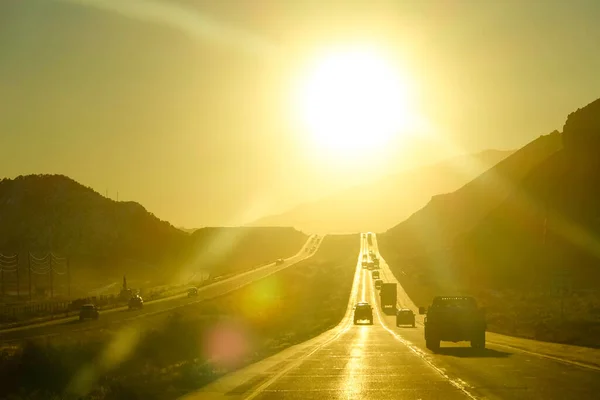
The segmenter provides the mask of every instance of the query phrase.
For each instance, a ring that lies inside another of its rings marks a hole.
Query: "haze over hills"
[[[292,226],[305,232],[326,233],[348,233],[364,231],[385,231],[396,223],[405,219],[429,201],[432,196],[455,190],[513,153],[512,151],[488,150],[479,153],[461,156],[430,165],[388,176],[363,185],[352,187],[317,201],[300,205],[282,214],[264,217],[250,224],[252,226]]]
[[[546,159],[535,168],[517,185],[508,198],[479,224],[458,241],[454,257],[466,268],[476,270],[477,266],[486,265],[481,271],[482,279],[486,278],[501,285],[514,281],[518,275],[521,284],[531,288],[543,287],[558,282],[568,286],[597,289],[600,281],[600,271],[598,267],[600,224],[600,108],[600,98],[585,107],[569,114],[562,135],[563,148]],[[464,263],[467,256],[470,262]]]
[[[535,140],[515,152],[456,191],[433,196],[427,205],[379,237],[382,242],[388,241],[405,256],[434,250],[445,249],[452,245],[457,236],[471,229],[507,198],[518,182],[522,181],[529,172],[562,147],[561,133],[554,131]]]
[[[202,228],[190,233],[184,232],[159,219],[136,202],[119,202],[109,199],[65,176],[59,175],[29,175],[0,181],[0,251],[4,255],[21,254],[21,264],[26,267],[28,252],[39,256],[52,252],[58,256],[70,258],[74,284],[86,286],[84,282],[99,282],[118,279],[126,273],[129,278],[140,280],[169,281],[192,274],[199,268],[214,276],[242,270],[279,258],[294,255],[306,240],[306,235],[290,228]]]
[[[562,132],[540,137],[468,185],[451,194],[437,197],[408,220],[391,229],[379,238],[383,253],[390,261],[405,287],[416,301],[427,302],[434,293],[473,293],[489,307],[489,324],[497,331],[539,339],[599,346],[600,271],[598,267],[600,227],[600,145],[600,99],[569,115]]]

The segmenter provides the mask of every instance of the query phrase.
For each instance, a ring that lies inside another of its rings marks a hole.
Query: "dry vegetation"
[[[555,133],[532,142],[459,191],[438,198],[408,220],[380,237],[382,252],[413,299],[426,305],[434,294],[466,293],[475,295],[487,308],[490,330],[542,340],[596,347],[600,347],[600,269],[598,265],[598,238],[600,234],[600,159],[597,155],[600,147],[600,99],[569,115],[561,134]]]
[[[173,398],[202,386],[229,371],[258,360],[294,344],[315,336],[339,323],[345,311],[354,274],[358,245],[357,237],[325,237],[321,248],[314,257],[225,296],[192,306],[181,308],[179,312],[124,327],[114,333],[96,332],[77,333],[47,342],[30,342],[22,348],[3,352],[0,370],[3,382],[0,388],[0,397],[11,399],[85,398],[90,399],[156,399]]]

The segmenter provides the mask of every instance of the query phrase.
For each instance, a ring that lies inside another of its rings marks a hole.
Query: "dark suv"
[[[370,304],[365,302],[360,302],[355,305],[354,310],[354,324],[356,324],[360,321],[368,320],[371,325],[373,324],[373,312],[372,308]]]
[[[99,317],[99,311],[97,307],[93,304],[86,304],[81,306],[79,316],[79,320],[82,321],[85,319],[98,319]]]
[[[143,300],[141,296],[137,295],[138,296],[131,297],[128,303],[128,306],[130,310],[135,309],[142,309],[143,307]]]
[[[415,328],[415,316],[414,312],[410,309],[398,309],[396,315],[396,326],[398,327],[402,325],[410,325]]]

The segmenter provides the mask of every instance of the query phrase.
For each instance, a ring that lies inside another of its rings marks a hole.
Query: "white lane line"
[[[442,369],[436,366],[427,354],[409,341],[403,338],[386,325],[382,317],[378,306],[374,307],[374,308],[381,326],[397,340],[403,344],[413,352],[418,357],[433,369],[453,386],[462,392],[469,398],[473,400],[480,399],[467,389],[471,387],[467,383],[460,379],[451,377]],[[376,305],[375,292],[371,291],[372,302]]]
[[[548,359],[562,363],[576,366],[597,371],[600,371],[600,367],[589,364],[583,363],[576,361],[561,358],[549,355],[547,355],[535,352],[522,349],[522,348],[504,344],[500,344],[496,342],[488,340],[488,343],[492,344],[492,345],[518,351],[535,356]]]
[[[363,245],[361,241],[361,250],[358,257],[352,289],[350,295],[346,313],[344,317],[338,326],[339,331],[330,338],[318,345],[310,352],[298,358],[255,389],[247,396],[243,399],[248,400],[253,399],[265,391],[270,386],[291,370],[298,366],[305,360],[330,343],[336,340],[343,334],[349,330],[352,326],[351,321],[351,316],[353,308],[353,305],[358,297],[359,285],[361,281],[362,269],[361,263],[362,259]]]
[[[597,371],[600,371],[600,367],[595,365],[585,363],[566,359],[559,357],[536,352],[530,350],[526,350],[520,347],[506,344],[502,344],[497,342],[493,340],[487,340],[487,343],[492,344],[492,345],[518,351],[534,356],[551,360],[565,364],[568,364]],[[376,239],[374,237],[373,243],[377,245],[376,250],[379,257],[381,261],[387,265],[387,264],[379,252],[379,251]],[[387,276],[387,274],[382,268],[382,272],[386,279],[386,280],[390,281]],[[424,324],[420,321],[416,321],[416,325],[424,326]],[[388,264],[388,268],[391,274],[391,269]],[[398,280],[397,285],[401,286]],[[402,306],[399,300],[398,305]],[[413,307],[408,306],[409,309]]]
[[[271,385],[292,369],[296,367],[309,357],[315,353],[328,344],[336,340],[337,338],[350,329],[351,326],[348,322],[350,321],[344,321],[346,326],[342,329],[335,335],[324,342],[316,346],[313,350],[291,363],[286,367],[272,377],[257,388],[250,394],[243,399],[250,400],[254,398],[262,393]]]

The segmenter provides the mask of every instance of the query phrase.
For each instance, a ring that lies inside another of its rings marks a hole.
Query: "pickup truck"
[[[434,298],[431,306],[426,309],[423,307],[419,307],[419,314],[426,315],[424,323],[425,328],[424,331],[426,345],[430,350],[435,351],[440,348],[440,341],[449,341],[453,342],[466,341],[470,341],[471,347],[478,349],[485,349],[485,335],[486,329],[485,310],[478,307],[474,298],[469,296],[439,296]]]

